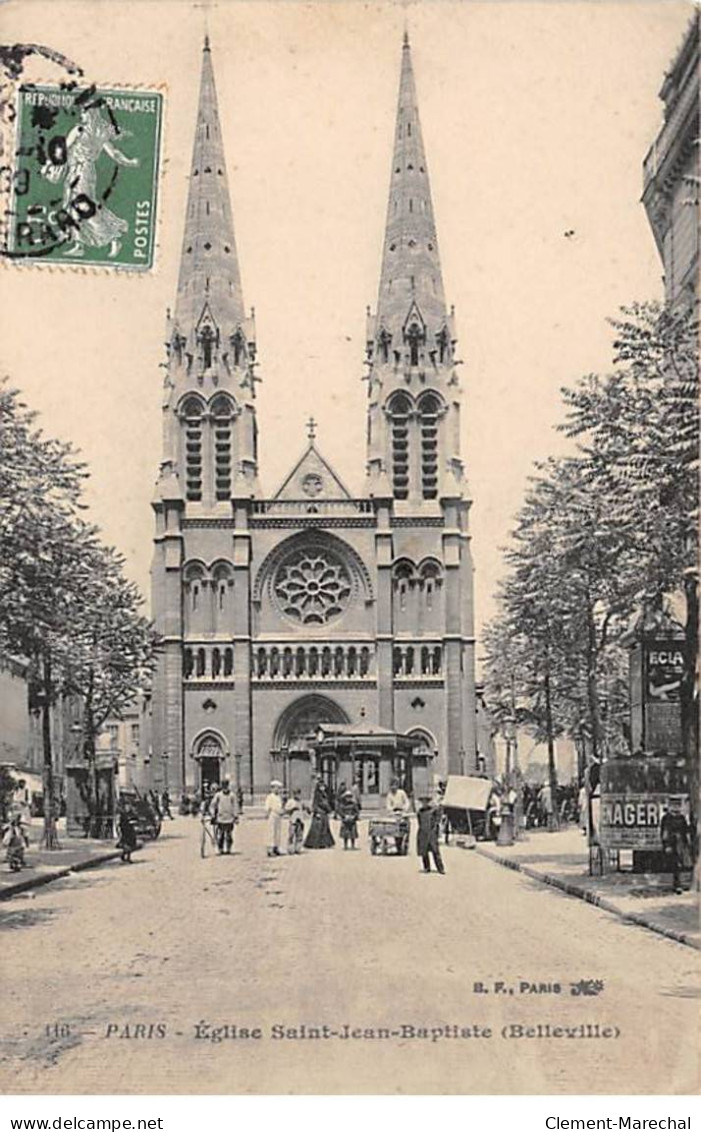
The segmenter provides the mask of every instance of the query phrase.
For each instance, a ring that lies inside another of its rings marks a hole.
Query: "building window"
[[[196,677],[203,677],[206,672],[206,658],[205,651],[202,647],[197,650],[196,661]]]
[[[140,727],[138,723],[136,723],[131,725],[131,740],[133,744],[138,744],[140,736]]]
[[[183,413],[185,425],[185,454],[186,498],[190,501],[201,501],[202,497],[202,405],[197,399],[190,399],[185,405]]]
[[[189,648],[184,649],[183,666],[183,674],[185,679],[188,679],[192,676],[194,665],[193,649]]]
[[[219,648],[215,647],[212,652],[212,678],[219,678],[221,671],[221,654]]]
[[[231,468],[232,464],[231,449],[231,432],[232,412],[230,403],[227,399],[223,398],[215,402],[212,411],[214,433],[215,493],[217,501],[225,501],[231,498]]]
[[[352,592],[351,576],[341,557],[328,547],[319,545],[295,550],[284,558],[275,575],[273,583],[273,593],[283,613],[300,624],[325,623],[340,615],[347,608]]]
[[[391,428],[392,462],[392,479],[394,496],[398,499],[407,499],[409,492],[409,417],[411,408],[409,400],[404,395],[394,396],[390,408]]]
[[[434,396],[430,395],[423,398],[420,407],[421,461],[422,493],[424,499],[436,499],[438,492],[438,421],[439,403]]]
[[[233,674],[233,649],[229,647],[224,650],[224,676],[229,677]]]

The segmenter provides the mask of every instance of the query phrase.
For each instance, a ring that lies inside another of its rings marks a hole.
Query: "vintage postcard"
[[[0,386],[0,1086],[5,1094],[687,1094],[699,1089],[697,400],[699,14],[688,2],[418,3],[138,0],[13,0],[0,6],[3,382]]]

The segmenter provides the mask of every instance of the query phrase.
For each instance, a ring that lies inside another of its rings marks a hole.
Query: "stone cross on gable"
[[[316,433],[317,423],[312,415],[307,422],[307,432],[308,438],[311,442],[315,439]]]

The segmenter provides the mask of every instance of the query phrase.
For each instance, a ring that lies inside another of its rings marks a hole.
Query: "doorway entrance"
[[[199,759],[200,775],[200,789],[201,793],[209,792],[212,786],[219,787],[221,779],[221,761],[219,757],[205,756]]]

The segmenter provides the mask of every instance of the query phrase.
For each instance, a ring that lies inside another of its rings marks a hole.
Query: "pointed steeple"
[[[188,505],[214,509],[240,495],[248,497],[257,490],[257,428],[255,408],[257,370],[254,316],[245,314],[227,179],[209,37],[204,38],[201,77],[175,312],[168,314],[166,328],[167,355],[164,406],[164,454],[160,480],[171,492],[176,478]]]
[[[210,44],[207,36],[204,42],[199,100],[175,313],[175,325],[178,332],[189,340],[194,332],[208,323],[223,340],[244,325],[245,311],[231,209]]]
[[[415,324],[432,347],[432,339],[446,326],[447,314],[429,178],[421,127],[408,33],[404,37],[393,155],[376,320],[377,335],[391,335],[393,348],[398,348],[409,327]]]
[[[368,312],[366,342],[368,394],[367,455],[368,492],[376,497],[389,497],[416,505],[461,493],[462,463],[460,456],[460,391],[456,373],[454,316],[446,306],[427,162],[424,148],[408,33],[404,35],[389,197],[376,314]]]

